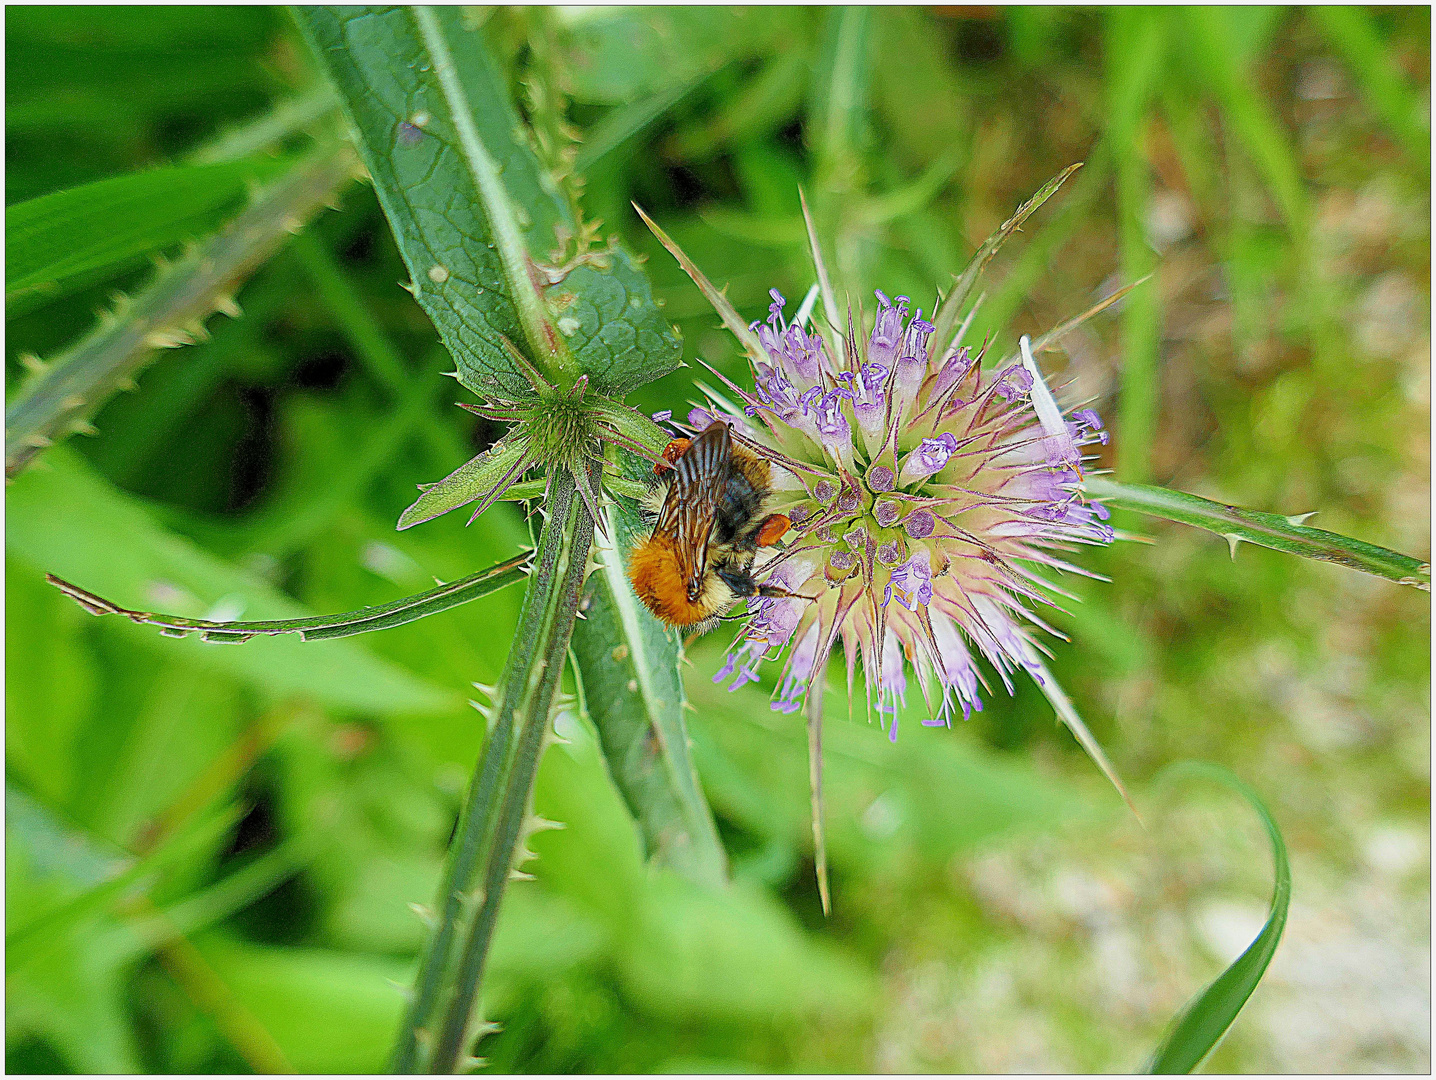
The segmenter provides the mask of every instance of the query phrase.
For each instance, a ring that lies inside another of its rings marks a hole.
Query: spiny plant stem
[[[569,472],[556,471],[546,502],[548,516],[539,541],[537,562],[529,584],[509,658],[493,704],[493,727],[475,774],[449,858],[436,927],[424,954],[414,993],[393,1058],[394,1072],[454,1072],[463,1056],[493,930],[531,794],[574,623],[595,526]],[[454,956],[462,919],[472,912],[461,955]],[[443,1012],[443,1027],[434,1044],[434,1024]],[[591,483],[598,483],[599,461],[590,467]],[[481,890],[474,892],[475,877],[483,865]]]
[[[1107,506],[1125,509],[1205,529],[1227,538],[1234,553],[1238,542],[1243,541],[1302,557],[1335,563],[1430,592],[1431,582],[1430,565],[1418,559],[1365,542],[1301,524],[1304,515],[1289,517],[1222,504],[1194,495],[1153,486],[1120,484],[1103,477],[1088,475],[1082,483],[1087,493],[1102,500]]]
[[[348,146],[332,145],[318,151],[265,189],[225,230],[205,242],[176,264],[163,270],[144,292],[120,303],[115,311],[103,315],[97,328],[30,382],[6,410],[6,476],[13,477],[41,450],[74,431],[87,429],[87,420],[114,392],[127,386],[158,349],[193,343],[205,337],[204,320],[218,310],[238,316],[231,294],[353,176],[358,162]]]

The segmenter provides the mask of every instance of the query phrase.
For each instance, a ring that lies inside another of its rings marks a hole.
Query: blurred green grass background
[[[1080,582],[1053,668],[1142,800],[1149,828],[1137,827],[1029,686],[949,732],[906,722],[896,747],[830,695],[828,819],[836,911],[824,920],[814,888],[803,732],[755,687],[731,696],[710,684],[727,638],[712,634],[689,650],[694,754],[735,868],[729,893],[708,896],[642,864],[637,836],[581,723],[543,761],[536,808],[567,827],[536,838],[535,880],[510,889],[485,993],[490,1071],[1123,1071],[1144,1061],[1173,1014],[1256,934],[1270,881],[1264,839],[1245,807],[1220,791],[1146,788],[1162,765],[1190,757],[1226,763],[1265,796],[1290,844],[1295,888],[1289,928],[1267,977],[1209,1067],[1221,1071],[1430,1071],[1430,600],[1354,573],[1150,522],[1131,523],[1156,543],[1118,545],[1087,560],[1113,583]],[[429,903],[482,726],[464,700],[503,665],[518,592],[353,642],[208,645],[85,614],[42,581],[49,569],[132,606],[244,619],[380,603],[506,558],[527,540],[521,512],[503,504],[467,530],[456,515],[398,535],[392,524],[413,495],[498,434],[460,409],[432,328],[399,283],[406,274],[371,189],[357,184],[241,290],[242,319],[212,319],[210,341],[170,352],[95,419],[99,434],[52,449],[7,491],[7,1065],[11,1071],[369,1071],[382,1067],[425,927],[409,906]],[[1051,363],[1114,427],[1105,467],[1261,510],[1321,513],[1313,523],[1430,559],[1430,9],[876,9],[849,19],[818,9],[493,9],[483,28],[530,117],[563,116],[579,133],[585,209],[639,252],[693,357],[743,378],[736,351],[699,295],[639,225],[630,199],[654,215],[748,316],[762,315],[772,286],[797,299],[810,283],[796,208],[800,181],[858,205],[838,255],[860,280],[923,304],[1030,192],[1074,160],[1088,164],[998,257],[977,327],[1007,345],[1080,311],[1124,281],[1155,274],[1118,312],[1082,327]],[[40,8],[6,12],[7,204],[172,161],[314,85],[310,61],[283,11],[264,8]],[[7,388],[23,376],[20,354],[51,355],[86,331],[106,297],[146,280],[142,258],[56,294],[7,301]],[[678,408],[695,396],[690,368],[634,395],[644,408]],[[834,128],[831,72],[848,62],[852,97]]]

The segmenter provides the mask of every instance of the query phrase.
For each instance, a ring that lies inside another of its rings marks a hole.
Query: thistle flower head
[[[744,344],[754,369],[752,390],[730,383],[687,417],[695,431],[721,416],[741,444],[767,458],[796,536],[754,568],[759,580],[811,599],[766,598],[750,601],[748,621],[715,679],[735,690],[756,679],[764,661],[782,662],[771,708],[793,713],[807,703],[810,720],[820,714],[823,676],[830,655],[840,649],[846,662],[850,697],[861,667],[864,699],[894,740],[901,707],[916,690],[927,704],[926,725],[946,725],[979,709],[994,675],[1010,693],[1018,672],[1032,677],[1115,784],[1116,776],[1042,661],[1040,609],[1058,589],[1048,579],[1053,570],[1077,570],[1066,554],[1083,546],[1112,542],[1107,509],[1083,495],[1084,449],[1108,439],[1099,416],[1089,408],[1063,410],[1048,387],[1026,336],[1017,351],[994,364],[965,342],[947,301],[931,322],[909,298],[876,292],[872,317],[849,311],[840,325],[833,296],[822,296],[826,320],[787,317],[787,301],[774,289],[768,319],[744,327],[725,300],[655,226]],[[819,283],[829,280],[814,243]],[[820,285],[800,308],[806,316]]]

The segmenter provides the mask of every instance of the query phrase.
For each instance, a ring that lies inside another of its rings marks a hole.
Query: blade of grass
[[[1115,169],[1122,275],[1130,281],[1152,274],[1157,259],[1146,238],[1145,217],[1151,192],[1151,175],[1142,144],[1143,127],[1157,84],[1166,49],[1167,13],[1146,7],[1110,8],[1106,17],[1108,116],[1107,139],[1111,148]],[[1128,299],[1122,313],[1122,368],[1119,417],[1118,472],[1126,481],[1141,482],[1149,477],[1151,447],[1160,397],[1157,361],[1161,321],[1160,293],[1155,286],[1137,289]]]
[[[1309,9],[1309,14],[1344,57],[1372,107],[1394,134],[1414,162],[1424,165],[1430,163],[1431,143],[1429,126],[1423,117],[1419,93],[1409,83],[1396,63],[1393,53],[1383,40],[1368,9],[1354,6],[1317,6]]]
[[[1183,774],[1210,779],[1236,790],[1259,815],[1272,845],[1275,878],[1269,918],[1252,944],[1209,986],[1182,1011],[1144,1071],[1153,1074],[1183,1074],[1193,1072],[1207,1058],[1228,1031],[1263,976],[1278,945],[1285,926],[1291,895],[1291,876],[1286,846],[1276,821],[1255,791],[1226,769],[1205,763],[1182,763],[1166,771],[1168,778]]]
[[[704,71],[688,81],[668,87],[640,100],[613,108],[587,132],[574,160],[573,170],[581,174],[647,128],[696,89],[712,75],[713,71]]]
[[[527,552],[482,571],[391,603],[340,614],[288,620],[241,622],[206,621],[126,609],[47,572],[45,579],[75,600],[93,615],[119,614],[137,623],[160,627],[165,636],[185,636],[196,631],[208,642],[243,642],[254,636],[298,633],[304,641],[343,637],[392,628],[477,599],[523,580],[532,554]]]
[[[763,66],[735,97],[725,103],[714,118],[699,126],[677,132],[664,143],[664,151],[676,159],[701,162],[710,158],[731,142],[757,137],[780,127],[799,105],[809,77],[810,57],[801,47],[788,47],[774,57],[766,59]]]
[[[1205,529],[1228,539],[1234,555],[1237,543],[1243,541],[1306,558],[1330,562],[1430,592],[1431,581],[1430,564],[1369,543],[1300,524],[1300,519],[1235,507],[1185,493],[1152,486],[1120,484],[1106,478],[1088,474],[1083,481],[1084,490],[1110,507],[1121,508]]]
[[[7,207],[5,284],[7,301],[36,288],[57,296],[70,278],[96,270],[116,267],[134,259],[209,234],[223,222],[225,216],[244,205],[249,183],[272,179],[291,164],[279,159],[254,159],[220,164],[182,165],[146,170],[89,183]]]
[[[424,375],[431,369],[428,358],[412,371],[365,305],[358,291],[336,262],[332,253],[315,237],[307,233],[294,238],[290,249],[314,282],[317,291],[369,374],[397,398],[402,398],[405,389],[417,375]],[[450,429],[438,424],[419,424],[417,428],[439,460],[457,460],[465,455],[464,447]]]
[[[106,907],[144,879],[178,863],[193,853],[203,850],[229,831],[243,817],[244,807],[235,804],[215,813],[196,818],[142,858],[135,859],[119,873],[90,887],[56,908],[17,928],[7,932],[5,942],[7,966],[19,966],[33,961],[45,951],[46,944],[62,944],[66,930]]]

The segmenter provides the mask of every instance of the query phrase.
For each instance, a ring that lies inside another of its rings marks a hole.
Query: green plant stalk
[[[1331,562],[1429,592],[1431,583],[1430,563],[1365,542],[1300,524],[1299,519],[1226,505],[1186,493],[1151,486],[1120,484],[1103,477],[1088,475],[1082,483],[1087,493],[1108,505],[1205,529],[1227,538],[1234,552],[1240,540],[1309,559]]]
[[[140,295],[121,302],[115,311],[103,315],[97,327],[51,365],[43,368],[6,409],[6,477],[13,477],[42,449],[76,431],[88,430],[87,419],[115,392],[130,385],[135,374],[152,360],[157,349],[193,343],[205,336],[203,321],[217,310],[238,316],[232,293],[353,176],[357,161],[348,146],[332,145],[318,151],[268,187],[227,228],[166,269]]]
[[[190,154],[188,160],[194,164],[201,164],[233,161],[264,151],[312,126],[330,114],[338,111],[341,102],[328,82],[320,81],[304,92],[278,102],[269,110],[253,119],[225,130]]]
[[[288,620],[240,622],[215,622],[126,609],[49,573],[45,579],[96,615],[120,614],[137,623],[158,626],[168,636],[183,636],[199,631],[206,642],[243,642],[253,636],[299,633],[302,640],[322,640],[386,629],[426,617],[492,593],[522,579],[531,553],[525,553],[472,575],[390,603],[339,614]]]
[[[499,906],[513,862],[514,851],[527,809],[555,694],[569,646],[593,536],[593,523],[567,470],[556,471],[546,503],[548,517],[540,537],[537,562],[526,594],[517,630],[493,706],[491,732],[473,778],[446,869],[435,929],[425,950],[410,1006],[405,1016],[391,1066],[394,1072],[453,1072],[461,1058]],[[473,912],[461,957],[453,957],[462,917]],[[443,1008],[445,1025],[435,1046],[433,1026]],[[481,892],[472,892],[479,865],[485,867]],[[598,483],[598,461],[590,469],[591,483]]]

